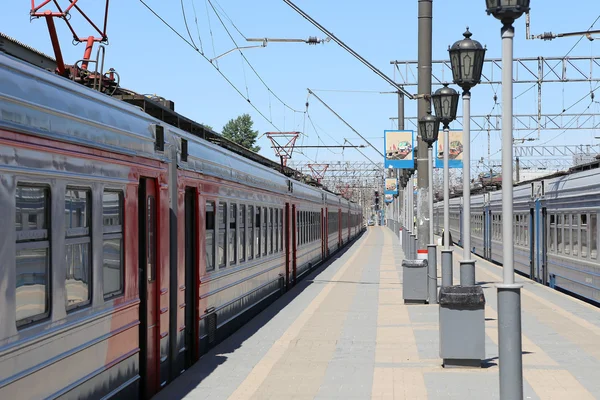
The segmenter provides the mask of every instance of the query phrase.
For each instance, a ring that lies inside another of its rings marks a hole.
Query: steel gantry
[[[514,84],[529,84],[537,88],[537,114],[518,114],[513,117],[514,131],[531,131],[538,130],[538,135],[541,130],[577,130],[585,129],[592,130],[600,128],[600,122],[596,118],[599,114],[591,109],[580,114],[563,112],[551,114],[543,112],[542,99],[543,84],[554,83],[600,83],[600,57],[595,56],[551,57],[535,57],[514,59]],[[417,86],[417,61],[396,61],[389,62],[396,68],[396,80],[405,87]],[[482,76],[481,84],[494,85],[500,85],[502,73],[501,59],[497,58],[485,59]],[[472,115],[470,119],[472,123],[471,131],[501,130],[501,115],[497,113],[488,115]],[[444,83],[452,80],[452,73],[450,60],[434,60],[432,64],[432,86],[440,86]],[[405,117],[409,125],[408,129],[417,129],[417,117]],[[595,90],[590,88],[590,97],[592,102],[597,85]],[[457,116],[457,124],[463,125],[462,116]]]

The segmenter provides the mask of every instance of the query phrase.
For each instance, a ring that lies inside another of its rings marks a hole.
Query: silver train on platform
[[[150,398],[202,357],[208,350],[289,289],[331,255],[354,240],[364,229],[361,207],[335,194],[288,177],[273,168],[279,165],[254,153],[236,152],[146,114],[141,109],[0,53],[0,344],[0,399],[67,399]],[[213,131],[211,140],[222,140]]]
[[[549,176],[513,186],[514,212],[511,217],[513,226],[514,268],[521,274],[545,285],[563,290],[595,303],[600,303],[600,261],[598,257],[598,221],[600,210],[600,160]],[[471,234],[472,252],[499,265],[503,263],[503,233],[502,194],[501,190],[471,196]],[[450,231],[454,242],[461,246],[464,233],[462,223],[463,197],[450,198]],[[443,230],[443,201],[434,204],[434,229],[439,235]]]

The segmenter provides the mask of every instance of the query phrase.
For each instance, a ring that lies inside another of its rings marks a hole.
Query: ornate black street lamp
[[[422,140],[428,145],[429,183],[428,187],[429,197],[428,201],[429,211],[429,215],[433,218],[433,160],[432,147],[438,137],[440,121],[437,117],[432,115],[430,110],[419,121],[419,132]],[[428,264],[428,290],[429,304],[437,304],[437,254],[434,233],[434,224],[432,219],[429,224]]]
[[[449,124],[456,119],[458,103],[460,95],[445,83],[443,87],[437,90],[432,96],[432,100],[436,115],[440,120],[444,128],[443,143],[443,185],[444,207],[444,221],[443,242],[445,247],[442,251],[442,286],[452,286],[453,278],[453,252],[450,247],[449,220],[449,157],[448,144],[450,143],[449,136]]]
[[[450,60],[453,74],[453,82],[463,89],[463,141],[462,146],[463,158],[463,193],[464,197],[463,212],[463,257],[460,270],[460,285],[470,286],[475,285],[475,261],[471,257],[471,241],[470,186],[470,89],[480,83],[486,49],[477,41],[471,39],[472,34],[467,27],[463,39],[453,44],[449,49]],[[449,153],[452,143],[444,143],[444,151]]]

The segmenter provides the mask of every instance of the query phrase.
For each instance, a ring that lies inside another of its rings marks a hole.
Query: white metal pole
[[[463,259],[460,263],[460,284],[464,286],[471,286],[475,285],[475,260],[471,260],[471,214],[470,205],[471,201],[470,190],[470,100],[471,96],[469,90],[463,93],[463,186]],[[445,150],[450,150],[450,143],[448,143]]]
[[[433,156],[433,150],[432,146],[428,146],[428,160],[429,186],[428,190],[429,204],[428,203],[429,211],[429,217],[430,221],[429,226],[429,244],[434,244],[434,229],[433,198],[433,162],[432,164]]]
[[[442,286],[453,286],[453,252],[450,248],[449,205],[449,150],[449,129],[446,125],[444,128],[443,145],[443,157],[444,167],[443,171],[444,199],[444,250],[442,250]]]
[[[470,92],[463,92],[463,196],[464,200],[463,209],[463,260],[469,260],[471,251],[471,240],[470,219],[471,215],[470,210]],[[445,150],[450,151],[450,143],[447,143]]]
[[[503,21],[504,25],[502,29],[502,189],[503,241],[503,284],[497,285],[498,297],[499,355],[500,398],[504,400],[512,399],[523,400],[523,394],[522,338],[520,290],[522,285],[514,283],[513,217],[513,170],[512,166],[513,150],[513,128],[512,124],[513,112],[513,47],[514,29],[511,21]]]
[[[449,150],[448,152],[449,144],[449,128],[444,127],[443,152],[443,168],[444,202],[444,241],[445,249],[448,250],[450,246],[449,239],[449,195]]]

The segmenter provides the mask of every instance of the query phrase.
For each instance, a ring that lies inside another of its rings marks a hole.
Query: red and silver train
[[[317,264],[356,237],[365,228],[359,206],[336,195],[298,181],[152,117],[135,107],[0,53],[0,326],[0,399],[35,398],[149,398],[199,359],[201,355],[274,300]]]

